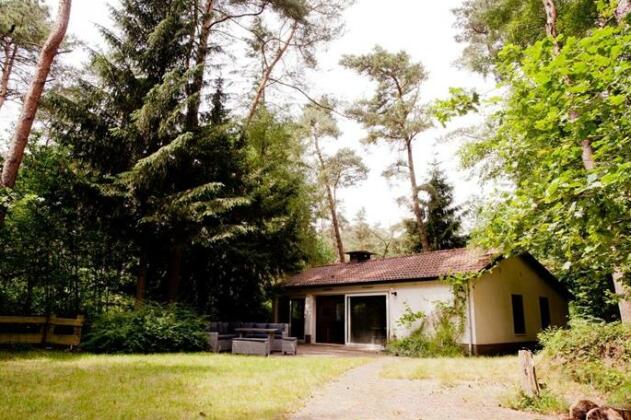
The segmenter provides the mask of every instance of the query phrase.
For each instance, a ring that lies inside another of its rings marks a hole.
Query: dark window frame
[[[526,335],[526,326],[524,304],[523,299],[523,295],[519,294],[511,294],[511,301],[513,320],[513,330],[515,335]]]
[[[544,330],[552,325],[551,320],[551,315],[549,298],[544,296],[539,296],[539,305],[541,325],[541,329]]]

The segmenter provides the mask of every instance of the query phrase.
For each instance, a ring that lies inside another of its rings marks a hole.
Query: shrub
[[[569,329],[554,329],[546,331],[540,334],[539,338],[543,346],[542,353],[545,359],[558,366],[575,381],[593,386],[596,389],[607,394],[610,403],[622,406],[631,406],[631,326],[619,322],[607,323],[576,319],[571,321]]]
[[[142,308],[130,311],[114,312],[106,313],[96,318],[82,346],[85,350],[97,353],[147,353],[197,351],[205,349],[207,345],[205,329],[205,320],[189,310],[177,305],[165,306],[154,304],[145,304]]]
[[[458,341],[463,329],[462,322],[462,318],[458,310],[455,306],[442,302],[437,304],[437,309],[433,321],[433,330],[429,332],[425,331],[427,318],[421,313],[413,313],[409,307],[407,307],[398,324],[410,326],[416,321],[421,321],[420,327],[407,337],[390,342],[387,347],[387,351],[398,356],[417,357],[452,356],[463,355],[463,349]]]

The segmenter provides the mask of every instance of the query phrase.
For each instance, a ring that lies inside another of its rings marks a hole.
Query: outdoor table
[[[239,333],[239,337],[244,337],[244,334],[251,333],[266,333],[268,336],[269,342],[272,343],[274,336],[277,331],[276,329],[270,328],[235,328],[235,332]]]

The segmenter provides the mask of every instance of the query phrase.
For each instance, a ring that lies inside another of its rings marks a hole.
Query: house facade
[[[503,258],[487,252],[463,248],[374,260],[367,251],[350,252],[350,262],[312,268],[285,280],[285,294],[274,301],[274,316],[276,321],[290,323],[290,334],[309,343],[316,343],[382,347],[391,339],[406,337],[421,324],[403,325],[399,321],[406,312],[422,312],[431,320],[440,303],[453,304],[454,298],[451,285],[443,279],[454,274],[477,273],[481,274],[468,282],[464,304],[462,344],[473,354],[485,354],[512,351],[535,343],[537,334],[547,326],[563,326],[566,322],[570,295],[554,276],[529,254]]]

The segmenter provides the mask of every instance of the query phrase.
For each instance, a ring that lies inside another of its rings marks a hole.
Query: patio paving
[[[364,347],[357,347],[338,345],[316,344],[298,344],[298,356],[320,356],[343,357],[376,357],[386,355],[383,351],[372,348]]]

